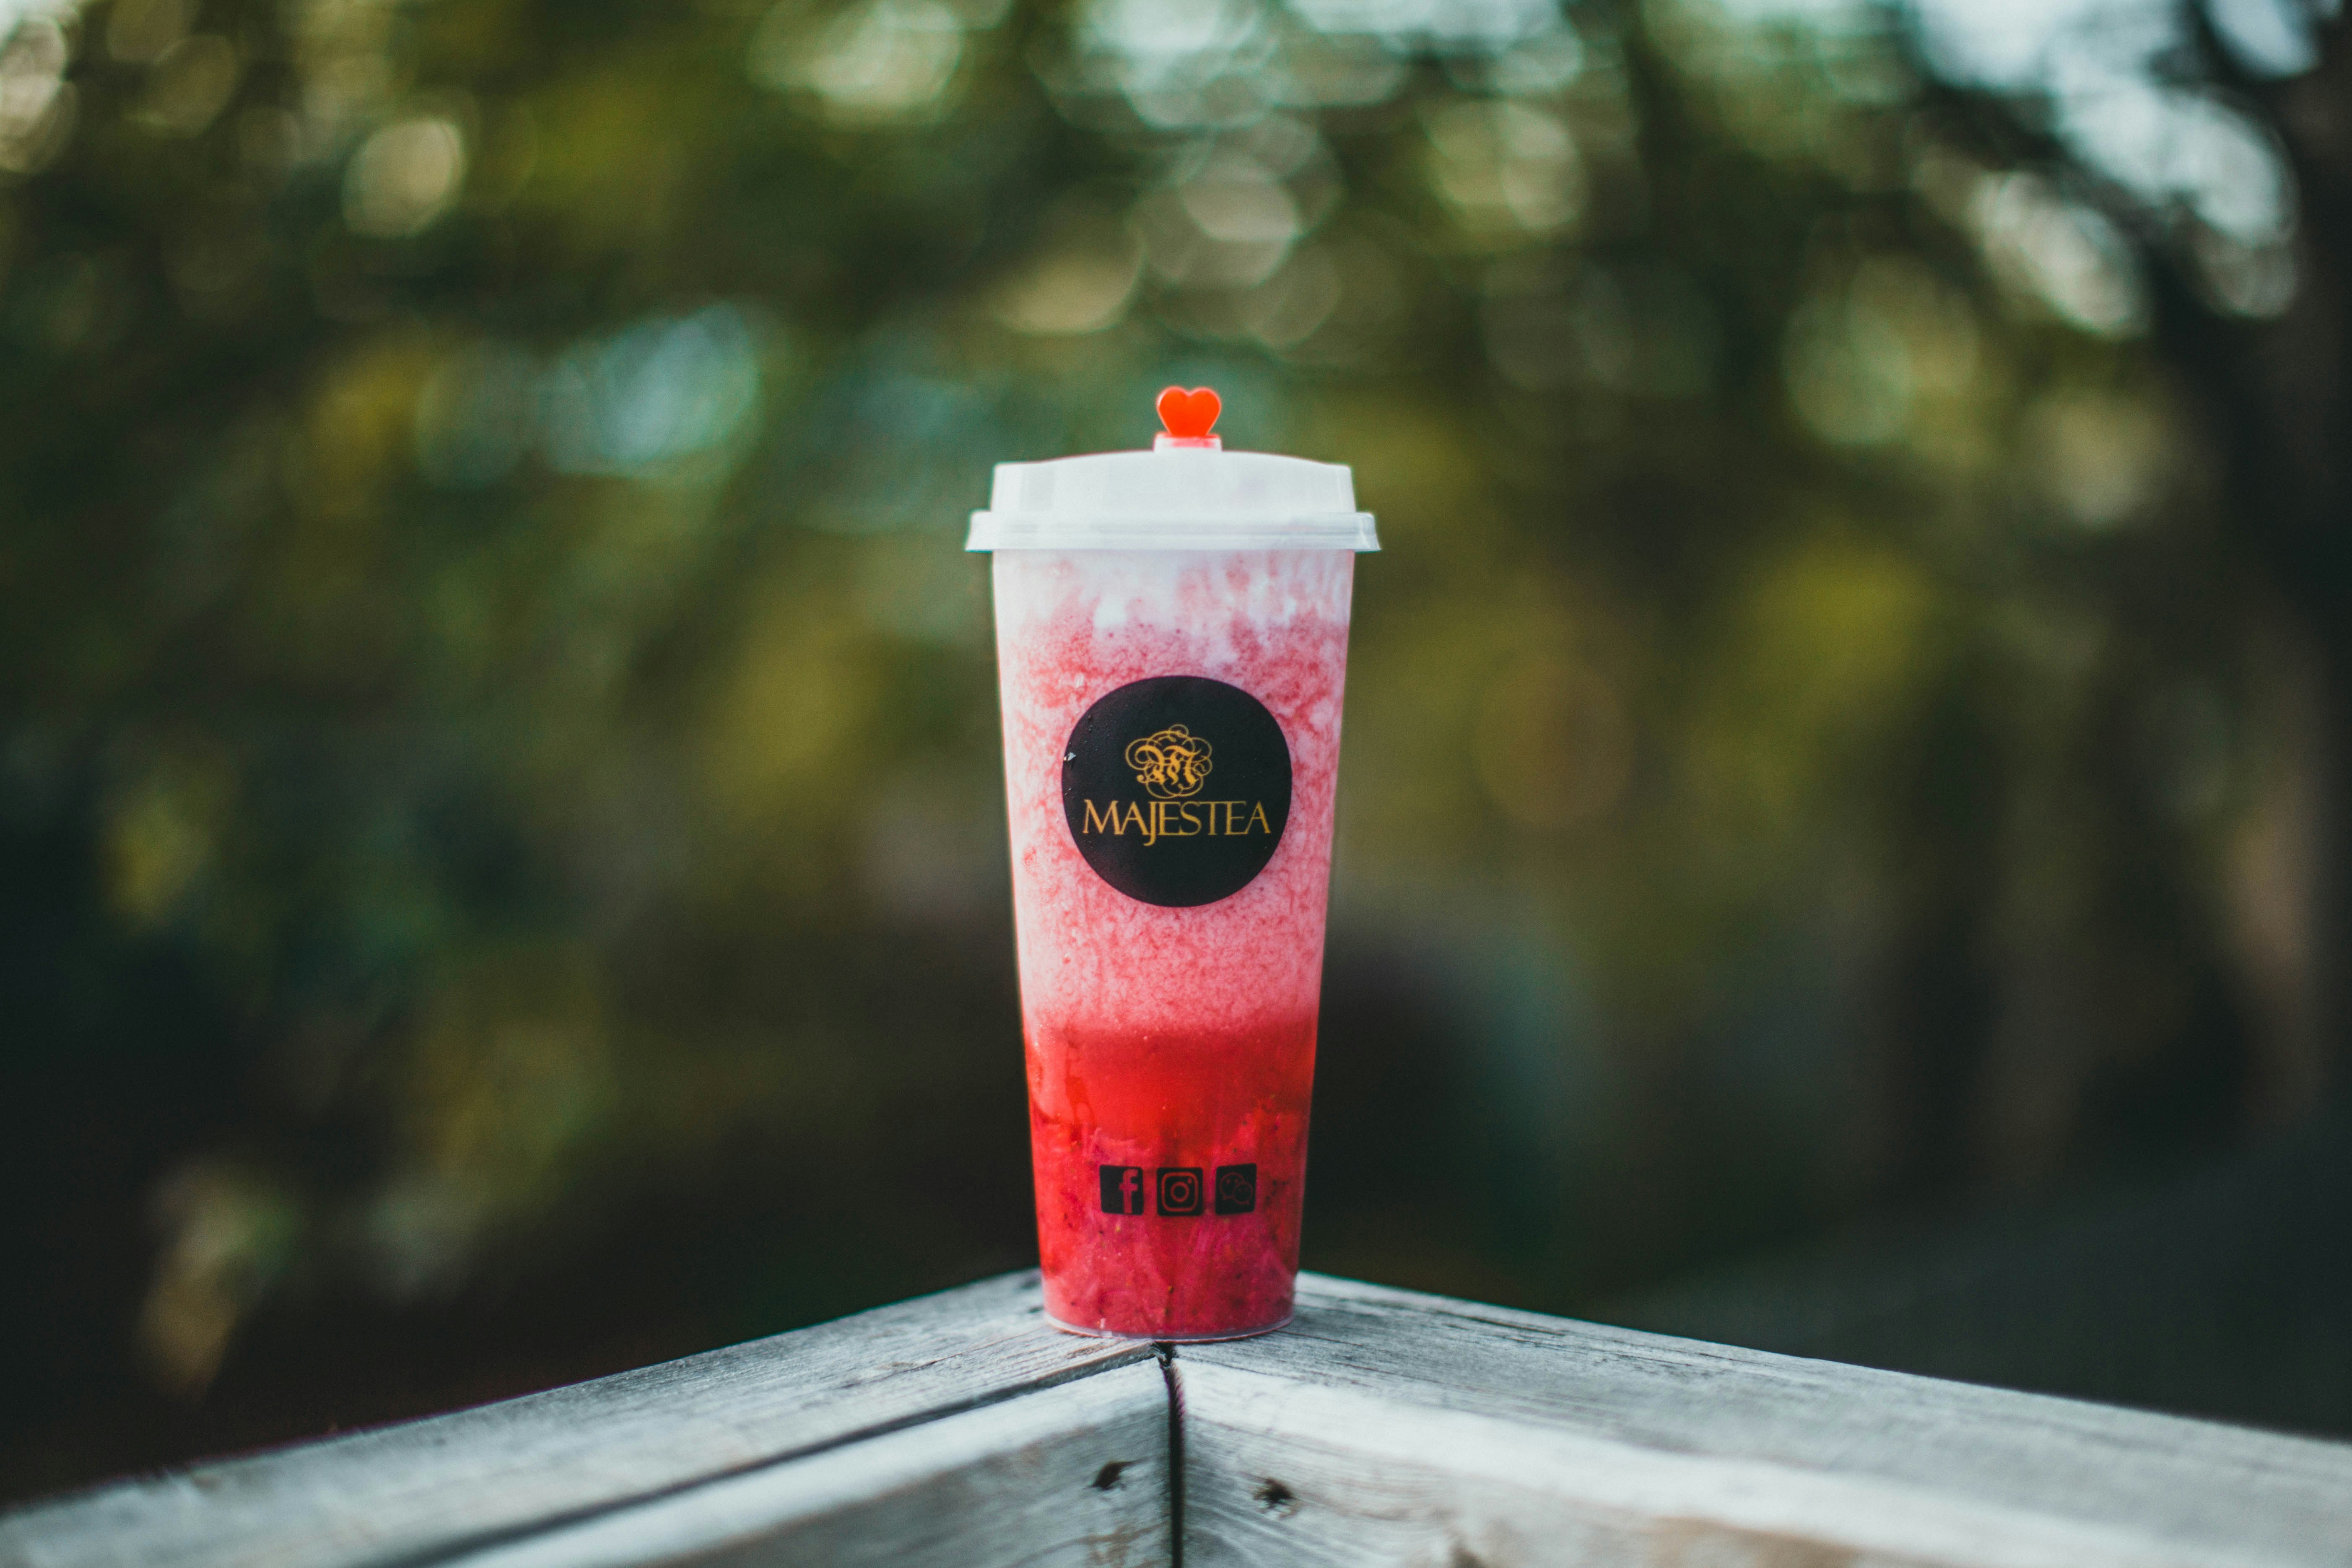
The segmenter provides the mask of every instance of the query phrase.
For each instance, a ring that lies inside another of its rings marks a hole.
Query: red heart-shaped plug
[[[1221,412],[1221,399],[1214,390],[1204,387],[1189,390],[1171,385],[1160,394],[1155,406],[1169,436],[1181,439],[1198,440],[1208,437]]]

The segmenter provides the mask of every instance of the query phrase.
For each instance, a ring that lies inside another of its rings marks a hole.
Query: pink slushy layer
[[[998,553],[994,575],[1018,942],[1046,1312],[1061,1324],[1082,1331],[1155,1338],[1210,1337],[1273,1328],[1289,1317],[1297,1268],[1353,560],[1348,552],[1022,552]],[[1111,888],[1085,862],[1069,835],[1059,792],[1064,745],[1085,711],[1107,693],[1140,679],[1202,675],[1249,691],[1279,722],[1293,757],[1293,800],[1283,839],[1265,870],[1243,890],[1213,904],[1174,910],[1139,902]],[[1255,1164],[1258,1182],[1254,1213],[1190,1216],[1104,1213],[1097,1172],[1103,1164],[1159,1168]]]

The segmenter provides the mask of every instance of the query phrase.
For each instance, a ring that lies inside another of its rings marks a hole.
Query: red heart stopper
[[[1204,387],[1188,390],[1171,385],[1160,394],[1155,405],[1168,435],[1180,440],[1195,441],[1207,439],[1220,414],[1222,402],[1216,391]]]

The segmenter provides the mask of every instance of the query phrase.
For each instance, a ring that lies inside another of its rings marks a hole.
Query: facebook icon
[[[1143,1169],[1139,1167],[1105,1164],[1099,1167],[1102,1207],[1105,1213],[1122,1215],[1139,1215],[1143,1213]]]

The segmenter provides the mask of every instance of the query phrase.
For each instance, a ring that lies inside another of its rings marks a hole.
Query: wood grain
[[[0,1516],[0,1568],[315,1564],[326,1568],[744,1568],[806,1563],[983,1568],[1013,1563],[1130,1568],[1169,1562],[1180,1521],[1187,1568],[1308,1564],[1505,1568],[1552,1563],[1652,1568],[2285,1568],[2352,1567],[2352,1447],[1700,1343],[1307,1276],[1293,1328],[1258,1340],[1180,1347],[1176,1407],[1150,1346],[1062,1337],[1043,1326],[1034,1276],[1013,1276],[774,1339],[505,1404],[130,1483]],[[1170,1438],[1181,1414],[1183,1504],[1176,1509]]]
[[[2352,1564],[2352,1447],[1632,1332],[1307,1276],[1293,1329],[1261,1340],[1185,1347],[1177,1364],[1185,1405],[1186,1566],[1424,1563],[1439,1568],[1553,1563],[1829,1568],[1829,1564],[1932,1563],[1979,1568],[2153,1568],[2153,1564]]]
[[[1071,1338],[1044,1325],[1034,1273],[1008,1276],[783,1335],[472,1410],[178,1471],[0,1515],[0,1564],[26,1568],[376,1568],[436,1561],[468,1548],[729,1474],[823,1450],[1151,1358],[1149,1346]]]
[[[1159,1365],[1146,1362],[715,1482],[457,1560],[465,1568],[743,1568],[794,1563],[901,1565],[905,1568],[971,1568],[1018,1564],[1051,1568],[1163,1568],[1171,1556],[1167,1391]]]

